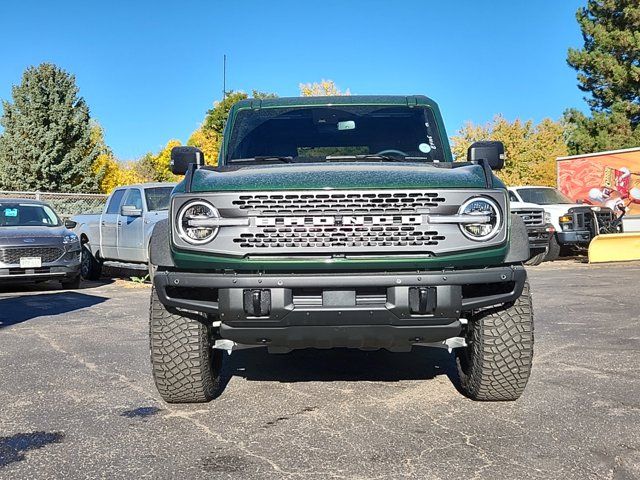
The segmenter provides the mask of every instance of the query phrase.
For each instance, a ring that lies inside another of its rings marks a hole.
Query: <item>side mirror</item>
[[[204,165],[205,158],[203,153],[199,148],[188,146],[179,146],[172,148],[171,153],[170,168],[173,174],[178,175],[185,175],[189,168],[189,164],[194,164],[199,167]]]
[[[76,228],[77,224],[77,222],[68,219],[64,221],[64,227],[71,230],[72,229]]]
[[[498,141],[481,141],[479,142],[475,142],[468,148],[467,159],[469,161],[477,161],[483,159],[487,161],[492,170],[499,170],[504,167],[505,157],[505,152],[503,143]]]
[[[123,216],[134,217],[138,217],[142,216],[142,210],[131,205],[125,205],[121,207],[121,215]]]

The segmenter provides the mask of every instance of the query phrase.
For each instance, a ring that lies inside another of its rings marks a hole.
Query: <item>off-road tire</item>
[[[516,400],[524,392],[532,367],[534,336],[533,313],[529,284],[525,283],[523,293],[515,302],[498,307],[482,310],[469,317],[467,326],[466,347],[456,349],[456,363],[462,392],[471,399],[485,401],[505,401]]]
[[[81,281],[81,275],[79,274],[77,275],[71,279],[66,279],[61,281],[62,288],[65,289],[72,289],[72,290],[81,288],[80,287]]]
[[[83,245],[81,255],[81,274],[83,279],[90,280],[97,280],[100,278],[102,271],[102,262],[95,258],[88,247],[85,245]]]
[[[212,348],[213,344],[213,332],[207,317],[189,313],[182,313],[166,307],[160,302],[155,290],[152,286],[150,312],[150,348],[153,376],[158,392],[167,403],[201,403],[210,401],[219,395],[221,388],[221,376],[223,352]]]
[[[561,253],[561,247],[557,240],[555,232],[551,236],[548,249],[543,261],[555,261],[560,257]]]
[[[535,266],[540,264],[545,260],[547,253],[548,252],[542,252],[532,257],[525,262],[525,265],[531,266]]]

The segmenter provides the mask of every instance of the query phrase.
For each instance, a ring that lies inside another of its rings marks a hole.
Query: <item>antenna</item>
[[[223,100],[226,99],[226,93],[227,95],[226,86],[226,54],[224,54],[223,57]]]

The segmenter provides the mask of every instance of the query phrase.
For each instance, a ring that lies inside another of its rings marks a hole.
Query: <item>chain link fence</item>
[[[33,199],[46,202],[53,207],[60,217],[65,219],[73,215],[82,214],[101,213],[106,203],[108,195],[102,194],[61,193],[55,192],[4,191],[0,190],[0,201],[4,198]]]

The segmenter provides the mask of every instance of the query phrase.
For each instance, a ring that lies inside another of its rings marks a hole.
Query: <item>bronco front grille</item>
[[[20,264],[20,258],[27,257],[37,257],[41,258],[42,263],[49,263],[57,260],[64,254],[64,250],[62,248],[52,247],[17,247],[13,248],[6,248],[0,249],[0,262],[7,264]]]
[[[316,193],[297,193],[243,194],[231,203],[241,210],[248,210],[265,215],[306,215],[321,214],[325,215],[338,214],[408,214],[415,213],[422,209],[436,207],[444,202],[445,198],[435,192],[417,191],[410,192],[396,192],[390,193],[382,192]]]
[[[419,189],[375,190],[320,190],[213,192],[197,192],[175,195],[172,199],[172,213],[177,216],[185,204],[196,199],[211,203],[224,221],[212,241],[199,245],[190,244],[183,239],[175,226],[172,231],[173,245],[180,250],[188,250],[240,257],[262,257],[277,258],[293,256],[297,258],[318,257],[358,257],[386,255],[411,256],[436,256],[451,252],[457,252],[498,246],[506,241],[506,222],[502,220],[500,233],[485,241],[475,241],[465,236],[455,218],[461,206],[471,198],[482,196],[490,198],[498,205],[502,219],[508,218],[505,214],[506,200],[504,190],[470,189]],[[449,217],[449,222],[437,221]]]
[[[513,212],[520,216],[524,222],[526,226],[544,226],[544,209],[528,209],[526,210],[514,210]]]

